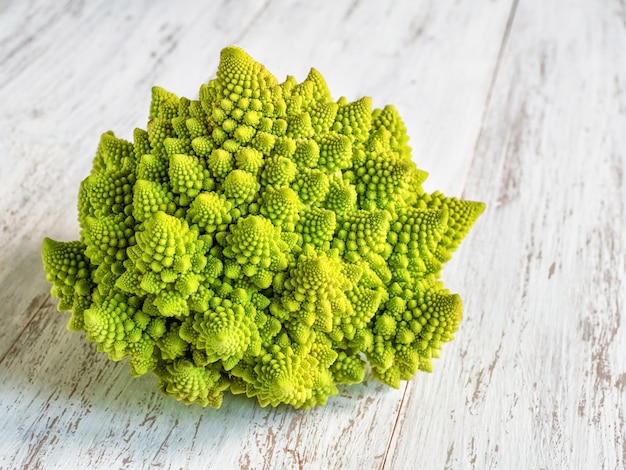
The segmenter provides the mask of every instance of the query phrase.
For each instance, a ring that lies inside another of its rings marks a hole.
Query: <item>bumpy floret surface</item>
[[[153,371],[163,392],[186,404],[219,407],[227,390],[256,398],[261,406],[287,404],[300,409],[325,404],[341,385],[362,382],[369,368],[373,377],[395,388],[420,370],[429,371],[444,342],[451,341],[462,317],[461,298],[445,289],[439,279],[442,269],[485,205],[425,192],[421,186],[427,175],[413,164],[404,123],[393,106],[373,110],[371,98],[333,100],[322,75],[314,68],[301,84],[290,76],[282,83],[239,47],[223,49],[216,78],[200,87],[198,100],[184,99],[155,86],[146,130],[136,129],[132,143],[105,132],[96,153],[91,174],[83,181],[79,193],[80,240],[71,242],[43,241],[43,264],[60,310],[70,310],[69,329],[82,332],[115,362],[127,358],[134,377]]]

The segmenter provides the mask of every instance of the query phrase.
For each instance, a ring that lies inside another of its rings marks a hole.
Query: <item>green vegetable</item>
[[[287,404],[297,408],[325,404],[328,397],[338,392],[337,385],[362,382],[368,363],[373,377],[395,388],[420,370],[429,371],[444,342],[451,341],[462,316],[461,298],[446,291],[438,279],[443,265],[485,207],[481,204],[424,192],[421,185],[427,175],[413,164],[405,127],[394,106],[371,110],[371,99],[333,101],[322,75],[313,68],[301,84],[290,76],[281,84],[261,65],[236,46],[223,49],[216,79],[200,87],[198,101],[182,98],[155,86],[147,130],[135,129],[133,143],[103,134],[89,175],[81,184],[78,199],[80,241],[60,242],[46,238],[43,243],[43,264],[60,310],[70,310],[69,330],[86,332],[86,337],[116,362],[127,357],[133,377],[154,371],[164,392],[187,404],[220,407],[225,390],[257,398],[261,406]]]

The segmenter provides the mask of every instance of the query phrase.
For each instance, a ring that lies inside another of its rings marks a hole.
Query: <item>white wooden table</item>
[[[0,448],[0,469],[51,468],[434,469],[601,469],[626,468],[626,6],[621,0],[461,0],[289,2],[280,0],[219,2],[1,0],[0,5]],[[447,286],[464,298],[465,316],[455,341],[445,347],[433,374],[421,374],[397,391],[371,382],[343,390],[324,407],[305,411],[261,407],[242,396],[226,398],[220,411],[184,406],[158,393],[152,376],[131,380],[125,363],[112,363],[81,335],[66,331],[67,314],[57,312],[40,263],[41,238],[77,239],[76,199],[79,182],[88,174],[100,133],[109,129],[130,140],[134,128],[146,126],[151,85],[159,85],[181,96],[195,97],[200,84],[213,77],[222,46],[239,44],[280,78],[290,74],[302,80],[312,65],[324,74],[335,98],[372,96],[375,108],[394,103],[407,123],[417,166],[431,173],[425,189],[487,202],[488,208],[443,273]]]

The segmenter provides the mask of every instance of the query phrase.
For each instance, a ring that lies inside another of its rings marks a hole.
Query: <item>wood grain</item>
[[[471,291],[465,297],[468,316],[448,357],[456,388],[446,391],[445,411],[423,411],[424,404],[436,399],[434,392],[450,385],[451,377],[433,374],[433,386],[417,381],[411,387],[408,403],[400,413],[432,423],[444,413],[447,425],[398,431],[390,469],[404,464],[418,445],[423,449],[416,465],[431,468],[626,468],[626,436],[624,383],[626,334],[624,324],[626,253],[626,192],[623,179],[626,163],[625,64],[619,52],[626,44],[624,5],[616,2],[602,9],[594,1],[571,1],[567,9],[545,4],[539,9],[530,2],[519,1],[465,190],[488,202],[489,208],[479,226],[480,236],[471,236],[449,274],[453,280],[464,263],[462,279],[472,278]]]
[[[567,5],[537,0],[464,0],[292,2],[274,0],[197,2],[21,1],[0,1],[0,283],[0,296],[0,469],[109,468],[323,469],[486,468],[626,468],[626,345],[624,327],[626,255],[626,131],[626,5],[620,1],[571,0]],[[466,314],[456,340],[445,347],[433,374],[421,374],[397,391],[370,382],[344,389],[324,407],[303,412],[284,407],[264,409],[242,397],[228,397],[219,411],[186,407],[159,394],[151,377],[130,379],[127,363],[111,363],[80,335],[66,331],[67,314],[57,313],[39,261],[41,238],[77,239],[76,195],[79,182],[88,174],[100,133],[112,128],[122,138],[131,138],[133,127],[145,127],[151,88],[155,83],[183,96],[195,97],[200,84],[213,76],[221,47],[239,43],[281,79],[289,73],[302,80],[312,65],[324,74],[335,97],[372,95],[376,108],[394,102],[407,123],[417,165],[431,173],[426,188],[487,202],[488,209],[443,274],[447,286],[463,296]]]

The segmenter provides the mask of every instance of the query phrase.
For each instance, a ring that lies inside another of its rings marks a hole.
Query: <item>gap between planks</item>
[[[482,138],[484,126],[490,107],[493,92],[499,73],[501,65],[503,59],[510,34],[516,14],[519,0],[513,0],[505,28],[492,75],[486,96],[482,114],[481,116],[478,134],[475,143],[465,177],[461,192],[461,199],[465,199],[465,190],[468,176],[470,172],[477,155],[478,149]]]
[[[499,73],[512,27],[518,7],[519,0],[513,0],[498,52],[495,64],[486,94],[484,107],[481,116],[479,130],[462,187],[461,198],[465,199],[465,190],[467,179],[477,155],[477,151],[482,137],[482,133],[485,121],[489,110],[493,92]],[[403,414],[404,406],[411,383],[406,383],[399,406],[392,430],[390,434],[384,454],[381,469],[386,469],[387,467],[392,445],[397,432],[402,429],[399,425]]]
[[[399,427],[399,423],[401,419],[405,401],[408,393],[408,391],[411,387],[411,382],[405,382],[405,385],[396,416],[391,432],[389,435],[388,441],[385,450],[381,467],[379,467],[383,470],[387,467],[387,463],[396,432]]]

